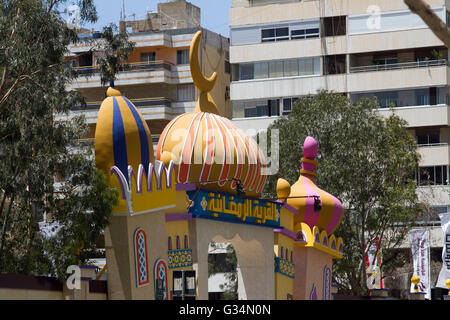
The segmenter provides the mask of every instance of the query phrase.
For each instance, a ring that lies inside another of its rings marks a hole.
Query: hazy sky
[[[201,8],[201,23],[202,27],[223,35],[229,38],[229,10],[231,7],[231,0],[187,0],[191,3],[196,6]],[[90,29],[101,30],[103,26],[113,22],[118,26],[119,23],[123,0],[95,0],[99,21],[94,25],[90,25],[84,26]],[[136,14],[136,19],[143,19],[147,10],[153,11],[157,11],[157,3],[162,2],[167,2],[164,0],[124,0],[125,4],[126,15]]]

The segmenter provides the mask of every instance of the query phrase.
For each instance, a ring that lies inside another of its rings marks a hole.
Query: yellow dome
[[[109,88],[107,91],[107,97],[100,106],[95,134],[95,156],[96,166],[104,171],[109,181],[110,177],[110,171],[113,166],[119,168],[128,181],[128,166],[130,165],[136,170],[141,163],[147,171],[150,163],[154,163],[153,146],[150,131],[144,119],[138,109],[134,106],[132,102],[122,95],[117,89]]]

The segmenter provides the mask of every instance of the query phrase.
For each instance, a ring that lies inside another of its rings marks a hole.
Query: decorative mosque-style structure
[[[182,294],[190,294],[197,299],[208,299],[208,246],[212,241],[231,243],[235,249],[247,299],[331,299],[331,275],[332,259],[343,257],[343,240],[332,235],[344,215],[340,200],[315,186],[315,172],[318,143],[309,136],[304,143],[304,155],[298,181],[291,186],[281,178],[277,185],[277,199],[267,200],[259,198],[267,177],[264,173],[266,162],[263,154],[253,138],[249,137],[229,120],[220,116],[216,105],[209,93],[214,86],[217,74],[205,79],[198,64],[198,48],[201,37],[200,30],[191,42],[190,61],[192,77],[200,93],[194,112],[180,115],[167,125],[160,137],[155,158],[149,128],[137,108],[116,89],[110,87],[100,108],[95,136],[95,154],[97,167],[105,172],[110,185],[120,190],[119,200],[105,234],[108,299],[175,299]],[[188,271],[185,278],[179,278],[179,271]]]

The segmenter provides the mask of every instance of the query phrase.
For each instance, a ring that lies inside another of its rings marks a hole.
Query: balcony
[[[137,108],[138,108],[145,120],[171,120],[180,114],[193,112],[197,101],[190,101],[182,102],[176,101],[163,97],[152,97],[150,98],[130,99]],[[77,106],[73,107],[68,117],[69,118],[80,114],[84,115],[88,124],[94,124],[97,122],[98,112],[102,101],[96,101],[92,102],[87,102],[85,106]],[[61,121],[67,120],[67,116],[63,115],[58,115],[56,120]]]
[[[156,97],[152,98],[146,98],[134,99],[130,99],[136,107],[162,106],[170,107],[172,102],[170,99],[162,97]],[[93,102],[87,102],[85,107],[83,106],[76,106],[72,108],[73,111],[86,110],[97,110],[99,109],[102,102],[103,101],[97,101]]]
[[[394,113],[401,118],[408,122],[409,127],[441,126],[448,126],[450,123],[450,107],[445,104],[438,105],[428,105],[420,106],[400,107],[391,109],[385,108],[376,110],[383,116],[388,117],[392,113]]]
[[[375,91],[427,87],[439,87],[447,85],[447,70],[448,68],[447,61],[436,60],[430,61],[406,63],[402,63],[379,66],[374,65],[361,67],[353,67],[347,75],[347,80],[348,92],[356,92]]]
[[[420,165],[422,167],[434,166],[443,165],[448,165],[450,157],[450,151],[448,143],[435,143],[437,144],[422,145],[418,145],[418,151],[421,156]]]
[[[161,70],[165,70],[172,71],[172,64],[168,62],[161,60],[156,61],[131,63],[130,62],[128,71],[146,71]],[[98,66],[83,66],[79,67],[73,67],[72,69],[79,75],[88,75],[95,74],[100,72]]]
[[[162,60],[156,61],[132,63],[129,64],[129,69],[118,74],[115,83],[117,86],[124,85],[128,85],[154,83],[169,83],[173,84],[184,83],[191,83],[192,79],[190,73],[189,65],[173,65],[172,63]],[[98,66],[73,67],[74,72],[80,76],[72,82],[72,89],[77,89],[99,87],[104,86],[101,84],[100,71]]]
[[[444,66],[448,65],[447,60],[443,59],[438,59],[440,60],[435,60],[421,61],[401,63],[390,64],[376,65],[358,66],[350,68],[350,73],[367,72],[385,71],[392,70],[399,70],[417,68],[422,68],[440,66]]]

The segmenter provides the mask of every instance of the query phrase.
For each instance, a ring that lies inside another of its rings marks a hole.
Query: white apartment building
[[[394,112],[408,122],[408,131],[417,138],[418,150],[422,157],[417,175],[419,197],[430,202],[433,214],[431,223],[427,223],[430,229],[432,246],[439,250],[443,243],[438,214],[450,211],[449,180],[450,148],[450,105],[448,50],[420,18],[409,10],[402,0],[233,0],[230,12],[230,62],[232,66],[231,98],[233,107],[233,122],[243,129],[265,129],[278,117],[289,114],[296,99],[303,96],[314,95],[320,88],[346,94],[354,101],[362,97],[377,96],[381,108],[377,110],[386,116],[390,113],[388,106],[394,104]],[[450,0],[427,0],[433,11],[448,25]],[[406,239],[404,246],[409,246]]]

